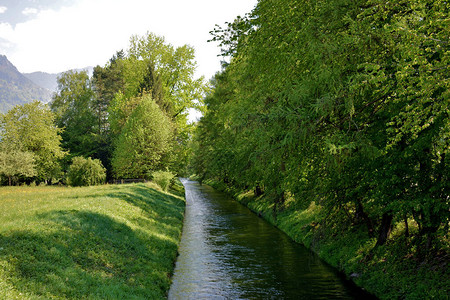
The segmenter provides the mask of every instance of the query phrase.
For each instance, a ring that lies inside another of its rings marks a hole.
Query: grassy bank
[[[323,259],[344,273],[356,283],[381,299],[448,299],[450,282],[450,272],[448,268],[449,254],[448,241],[442,241],[442,251],[432,257],[418,259],[416,253],[417,249],[406,245],[413,242],[405,237],[404,228],[400,223],[395,227],[387,244],[375,247],[376,238],[369,238],[366,228],[362,225],[348,224],[342,221],[345,217],[327,215],[324,209],[313,203],[306,207],[298,207],[295,202],[289,200],[281,207],[274,209],[273,201],[269,201],[262,197],[255,197],[252,192],[244,193],[235,191],[213,182],[206,183],[234,195],[236,199],[286,233],[294,240],[305,245],[314,251]],[[415,231],[414,224],[410,224],[409,230]],[[416,249],[411,252],[411,248]]]
[[[178,190],[171,193],[164,193],[153,183],[145,184],[115,185],[76,188],[62,187],[0,187],[0,299],[157,299],[164,298],[168,292],[182,226],[185,204],[182,186],[178,186]]]

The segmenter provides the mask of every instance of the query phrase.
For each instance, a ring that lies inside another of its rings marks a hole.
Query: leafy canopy
[[[1,144],[8,149],[12,149],[15,151],[32,153],[35,161],[35,165],[38,179],[49,180],[59,176],[60,168],[60,161],[66,154],[61,147],[61,129],[55,126],[55,117],[51,110],[44,104],[35,100],[34,102],[20,106],[16,106],[5,114],[1,116],[0,133]]]
[[[153,100],[149,94],[144,94],[126,122],[124,127],[116,142],[116,147],[113,154],[112,164],[115,175],[120,178],[144,178],[149,171],[158,169],[164,158],[171,151],[171,141],[173,137],[173,128],[170,120],[167,116]]]
[[[106,170],[103,166],[100,160],[96,159],[87,158],[81,157],[74,157],[72,160],[72,164],[69,168],[67,175],[67,180],[69,185],[76,186],[87,186],[103,184],[106,178]]]

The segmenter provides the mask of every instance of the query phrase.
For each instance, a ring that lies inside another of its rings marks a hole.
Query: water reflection
[[[172,285],[169,294],[169,299],[359,299],[367,299],[368,295],[357,289],[341,278],[327,265],[322,262],[311,251],[289,239],[286,235],[252,213],[246,208],[223,194],[207,186],[183,179],[186,191],[186,214],[181,243]]]

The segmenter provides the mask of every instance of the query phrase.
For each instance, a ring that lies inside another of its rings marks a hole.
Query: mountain
[[[21,105],[27,103],[37,100],[41,101],[45,103],[51,100],[51,93],[49,90],[39,86],[28,78],[21,74],[13,64],[4,55],[0,55],[0,112],[6,112],[17,104]]]
[[[36,100],[46,103],[50,101],[53,93],[57,90],[57,77],[63,73],[54,74],[42,72],[24,73],[25,74],[20,73],[14,65],[4,55],[0,55],[0,113],[6,112],[17,104],[21,105]],[[85,68],[72,70],[78,72],[83,71],[87,71],[89,76],[92,76],[94,68],[90,66]]]
[[[41,87],[45,88],[52,92],[56,91],[57,87],[57,78],[59,74],[40,72],[34,72],[32,73],[23,73],[23,75]]]
[[[57,89],[57,78],[63,73],[54,74],[56,73],[34,72],[32,73],[23,73],[23,75],[41,87],[45,88],[54,93]],[[93,72],[93,67],[90,66],[85,68],[79,69],[72,70],[78,72],[83,71],[87,71],[89,76],[92,76]]]

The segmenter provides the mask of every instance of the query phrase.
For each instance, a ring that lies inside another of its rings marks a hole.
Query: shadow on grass
[[[146,217],[152,218],[156,221],[169,226],[175,224],[174,222],[182,221],[184,217],[184,208],[185,204],[183,200],[174,196],[158,191],[143,184],[135,184],[125,187],[127,188],[121,188],[124,186],[112,186],[113,192],[106,194],[83,195],[82,198],[104,198],[106,197],[121,200],[126,202],[141,209]],[[184,197],[184,192],[179,190],[175,193],[180,195],[180,197]],[[72,198],[78,198],[81,196],[75,196]]]
[[[184,216],[184,202],[178,198],[141,185],[136,185],[128,188],[126,192],[122,191],[119,191],[106,195],[110,198],[116,198],[120,200],[125,201],[132,205],[141,209],[144,217],[137,217],[132,220],[141,226],[152,226],[159,232],[165,232],[172,237],[178,239],[181,233],[181,227],[174,225],[182,223]]]
[[[175,197],[168,194],[162,193],[153,189],[138,185],[131,187],[131,193],[126,193],[120,192],[113,194],[107,195],[110,197],[118,197],[121,199],[126,201],[131,204],[140,208],[145,212],[153,212],[162,217],[165,222],[170,222],[171,217],[181,220],[183,219],[183,209],[179,210],[185,205],[180,199]],[[128,195],[128,197],[123,198],[122,195]]]
[[[135,230],[105,215],[84,211],[56,211],[40,215],[42,222],[40,230],[35,232],[25,231],[13,231],[6,235],[0,235],[0,261],[8,262],[9,283],[19,292],[47,298],[134,299],[152,299],[165,297],[170,284],[169,276],[178,246],[173,242],[139,230]],[[136,205],[146,206],[144,199],[136,200]],[[139,187],[135,192],[140,193]]]
[[[171,186],[170,185],[169,192],[177,196],[184,198],[185,196],[185,190],[184,186],[180,180],[175,180]]]
[[[105,194],[82,195],[83,198],[96,198],[100,199],[105,197],[126,202],[142,210],[142,214],[129,220],[134,222],[139,226],[145,227],[150,226],[154,228],[156,232],[163,232],[173,238],[179,239],[181,234],[181,227],[176,225],[182,223],[184,218],[184,212],[185,202],[179,198],[159,191],[141,184],[134,184],[126,186],[111,186],[112,192]],[[184,188],[179,188],[178,193],[183,196]],[[73,196],[73,198],[78,198],[81,196]]]

